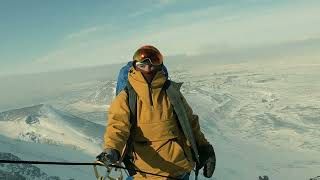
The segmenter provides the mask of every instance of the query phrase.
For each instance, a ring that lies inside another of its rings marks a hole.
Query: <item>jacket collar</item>
[[[147,96],[148,96],[149,86],[147,82],[144,78],[141,72],[134,69],[134,67],[132,67],[129,72],[128,76],[128,80],[136,92],[140,97]],[[166,77],[163,71],[159,71],[155,76],[152,81],[150,85],[151,89],[155,89],[162,88],[166,80]]]

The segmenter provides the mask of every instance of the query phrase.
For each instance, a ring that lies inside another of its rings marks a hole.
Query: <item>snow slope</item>
[[[97,154],[101,150],[102,136],[105,130],[104,126],[96,124],[86,120],[77,117],[65,112],[56,109],[49,105],[44,105],[40,105],[13,110],[0,113],[0,134],[15,139],[32,142],[50,144],[71,146],[72,148],[84,151],[90,154]]]

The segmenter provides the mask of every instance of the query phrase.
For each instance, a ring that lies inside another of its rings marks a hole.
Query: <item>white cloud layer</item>
[[[62,69],[83,66],[90,66],[104,64],[118,63],[130,60],[135,49],[144,44],[152,44],[158,47],[162,51],[165,56],[170,56],[182,54],[191,55],[195,55],[215,53],[232,51],[236,49],[242,49],[267,46],[270,49],[273,45],[282,44],[309,39],[318,39],[320,36],[320,15],[317,2],[306,3],[299,1],[273,7],[269,6],[244,9],[228,4],[222,4],[192,11],[184,12],[176,12],[160,16],[149,24],[133,29],[137,27],[116,27],[111,24],[102,24],[80,30],[77,32],[71,33],[62,38],[60,48],[52,51],[41,57],[36,58],[29,66],[30,71]],[[166,5],[175,1],[161,0],[158,3]]]

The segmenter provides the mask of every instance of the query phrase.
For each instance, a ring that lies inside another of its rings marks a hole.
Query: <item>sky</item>
[[[131,60],[135,50],[144,44],[151,44],[157,47],[165,57],[181,55],[194,56],[205,54],[225,54],[242,51],[247,54],[253,51],[262,52],[266,49],[271,53],[277,53],[283,49],[286,53],[290,54],[291,46],[309,53],[320,47],[320,1],[314,0],[213,0],[192,1],[188,0],[139,0],[135,1],[123,0],[95,0],[89,1],[81,0],[73,1],[57,0],[53,1],[45,0],[30,0],[26,1],[14,0],[1,0],[0,5],[0,75],[33,73],[107,64],[121,63]],[[320,56],[316,53],[315,58]],[[260,55],[265,56],[266,52]]]

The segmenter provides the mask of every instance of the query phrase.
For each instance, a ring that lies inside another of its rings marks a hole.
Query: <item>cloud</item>
[[[68,35],[68,39],[76,39],[84,37],[91,42],[83,42],[67,43],[59,49],[53,51],[44,56],[35,59],[34,65],[43,68],[59,68],[84,66],[115,63],[130,60],[133,52],[140,46],[146,44],[152,44],[158,47],[162,51],[165,56],[171,56],[179,54],[196,55],[233,51],[237,49],[257,47],[279,48],[277,44],[313,38],[316,39],[320,37],[318,30],[320,27],[320,15],[316,5],[309,4],[289,4],[274,8],[266,8],[256,9],[248,11],[245,9],[235,11],[233,8],[226,5],[218,5],[192,11],[184,12],[177,12],[162,16],[157,19],[157,23],[151,24],[129,35],[123,32],[120,34],[114,33],[111,35],[104,32],[106,26],[100,25],[82,30]],[[98,33],[101,29],[103,33]],[[268,50],[268,52],[276,52],[274,51]],[[109,36],[113,36],[111,40]],[[290,47],[290,43],[286,45]]]
[[[130,13],[129,17],[134,18],[140,16],[141,16],[148,13],[154,11],[150,8],[146,9],[143,9],[133,13]]]
[[[219,11],[220,7],[210,7],[206,9],[193,11],[189,13],[181,13],[171,14],[159,21],[165,22],[167,26],[161,25],[150,26],[150,33],[141,36],[139,39],[150,39],[159,44],[163,45],[168,53],[180,54],[187,52],[202,53],[202,47],[214,46],[213,47],[223,46],[235,48],[266,45],[301,39],[316,37],[320,36],[318,29],[320,29],[320,14],[315,6],[304,4],[305,5],[297,4],[290,5],[264,10],[258,9],[246,12],[229,12],[222,15],[217,15],[216,11]],[[220,10],[230,11],[231,10],[225,7]],[[202,15],[204,16],[195,16],[194,14]],[[194,21],[190,21],[193,17]]]
[[[89,28],[83,29],[77,32],[72,33],[67,35],[65,38],[66,39],[72,39],[79,38],[85,36],[87,36],[92,33],[96,32],[100,29],[102,28],[95,27],[91,27]]]
[[[141,4],[140,10],[138,7],[135,12],[129,14],[128,16],[131,18],[135,18],[139,16],[146,15],[144,14],[152,13],[156,10],[162,8],[163,8],[170,5],[175,3],[178,0],[153,0],[151,1],[145,1],[142,6]]]
[[[161,5],[167,5],[175,2],[178,0],[156,0],[157,3]]]
[[[128,40],[126,44],[123,40],[115,41],[106,41],[102,40],[100,41],[94,41],[87,44],[85,43],[68,44],[68,45],[47,53],[46,55],[37,58],[30,64],[28,69],[34,69],[50,71],[55,70],[62,69],[66,69],[80,67],[101,65],[106,64],[110,64],[124,62],[130,60],[132,52],[128,44]]]

